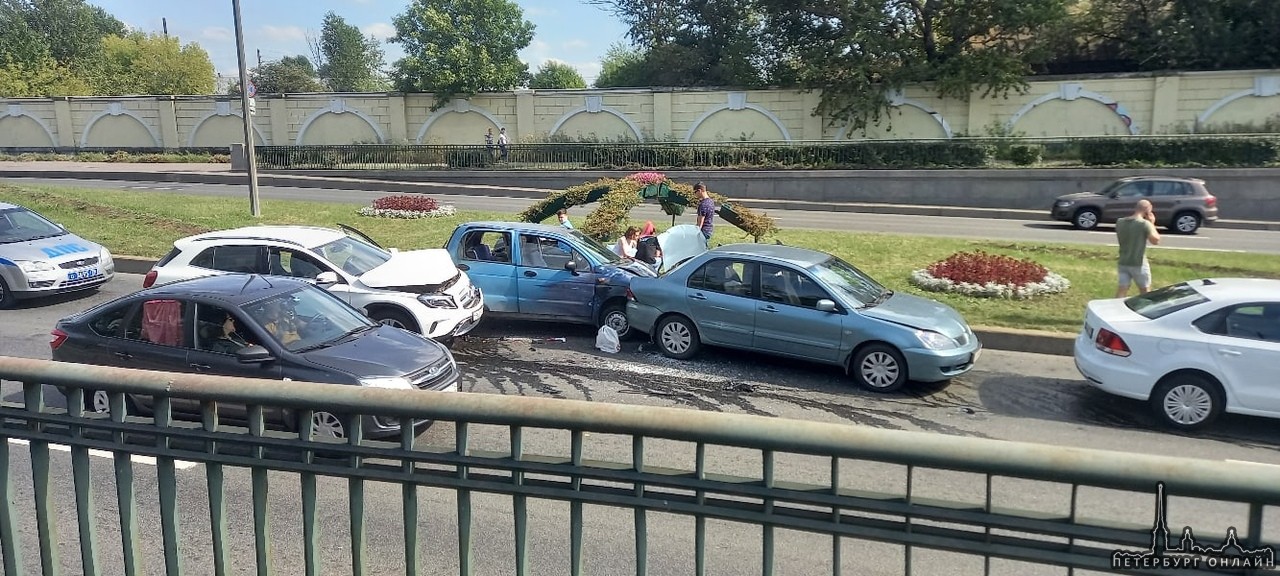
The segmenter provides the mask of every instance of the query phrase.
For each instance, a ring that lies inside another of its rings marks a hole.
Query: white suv
[[[146,275],[143,287],[201,276],[242,273],[309,279],[336,294],[377,322],[415,332],[445,342],[470,331],[482,318],[483,294],[454,263],[445,249],[404,250],[386,249],[355,229],[340,224],[341,229],[299,226],[254,226],[195,235],[175,241],[173,250],[156,264]]]

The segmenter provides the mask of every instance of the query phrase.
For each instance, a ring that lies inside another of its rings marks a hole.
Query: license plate
[[[1092,339],[1094,332],[1094,328],[1086,323],[1084,327],[1085,329],[1085,333],[1087,338]]]
[[[97,268],[88,268],[69,272],[67,274],[67,281],[74,281],[93,278],[99,275],[99,272]]]

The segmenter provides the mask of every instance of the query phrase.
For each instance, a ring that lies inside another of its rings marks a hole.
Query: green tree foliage
[[[534,89],[573,89],[586,88],[587,84],[577,70],[568,64],[552,61],[546,61],[533,76],[529,86]]]
[[[1036,40],[1036,33],[1048,25],[1065,19],[1068,0],[809,0],[756,0],[765,16],[768,41],[778,50],[777,61],[787,66],[804,87],[823,90],[818,112],[834,124],[848,122],[855,131],[876,123],[890,107],[889,93],[910,84],[928,82],[941,97],[967,99],[976,91],[987,97],[1025,89],[1024,77],[1033,71],[1033,66],[1047,58],[1046,46]]]
[[[472,95],[479,92],[509,90],[526,84],[531,78],[527,66],[517,55],[533,41],[534,25],[525,19],[521,8],[513,0],[413,0],[402,14],[396,16],[393,22],[398,34],[389,41],[403,45],[406,56],[394,64],[393,79],[397,90],[408,92],[432,92],[438,97],[433,109],[438,109],[454,97]]]
[[[312,42],[312,55],[316,62],[319,75],[330,90],[337,92],[368,92],[385,90],[387,86],[383,78],[382,70],[385,64],[385,56],[380,42],[372,36],[367,37],[355,26],[348,23],[340,16],[331,11],[325,15],[319,40]]]
[[[87,82],[65,67],[60,65],[49,56],[45,56],[34,65],[16,61],[12,61],[0,66],[0,97],[36,97],[56,95],[71,96],[91,95],[93,91]]]
[[[250,70],[250,79],[254,84],[259,94],[309,93],[327,91],[317,77],[317,70],[305,55],[283,57],[279,60],[267,62],[260,66]],[[241,94],[238,82],[229,88],[228,93],[234,95]]]
[[[621,43],[616,43],[609,48],[601,62],[601,71],[593,84],[598,88],[629,87],[640,87],[649,85],[647,75],[645,55],[639,51],[628,47]]]
[[[42,57],[50,56],[60,65],[77,71],[92,65],[101,52],[101,41],[104,37],[124,35],[125,25],[102,9],[88,4],[83,0],[0,0],[0,60],[8,59],[39,68]]]
[[[90,76],[96,95],[187,95],[212,93],[215,86],[215,69],[206,51],[197,44],[191,43],[183,45],[177,37],[132,32],[126,36],[110,36],[102,40],[102,53],[95,71]]]

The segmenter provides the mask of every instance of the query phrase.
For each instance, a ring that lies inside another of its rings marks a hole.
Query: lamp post
[[[239,0],[232,0],[239,71],[239,80],[242,105],[242,117],[244,125],[245,147],[249,181],[250,208],[252,217],[261,217],[259,201],[254,132],[253,132],[248,79]]]

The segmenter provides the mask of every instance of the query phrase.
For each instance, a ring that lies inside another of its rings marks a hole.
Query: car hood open
[[[323,367],[352,375],[358,378],[395,377],[410,374],[441,361],[446,357],[444,348],[407,331],[387,326],[380,326],[348,341],[326,347],[304,352],[303,356],[309,361]]]
[[[445,249],[424,249],[412,251],[397,252],[385,263],[368,271],[359,278],[360,282],[373,288],[385,288],[420,285],[439,285],[444,284],[457,275],[459,271]]]
[[[966,333],[968,326],[964,319],[952,308],[944,304],[914,295],[898,292],[879,305],[858,310],[866,316],[919,329],[935,331],[951,338],[957,338]]]
[[[663,252],[663,262],[673,264],[708,251],[707,241],[698,227],[691,225],[678,225],[670,228],[657,236],[659,244]]]

